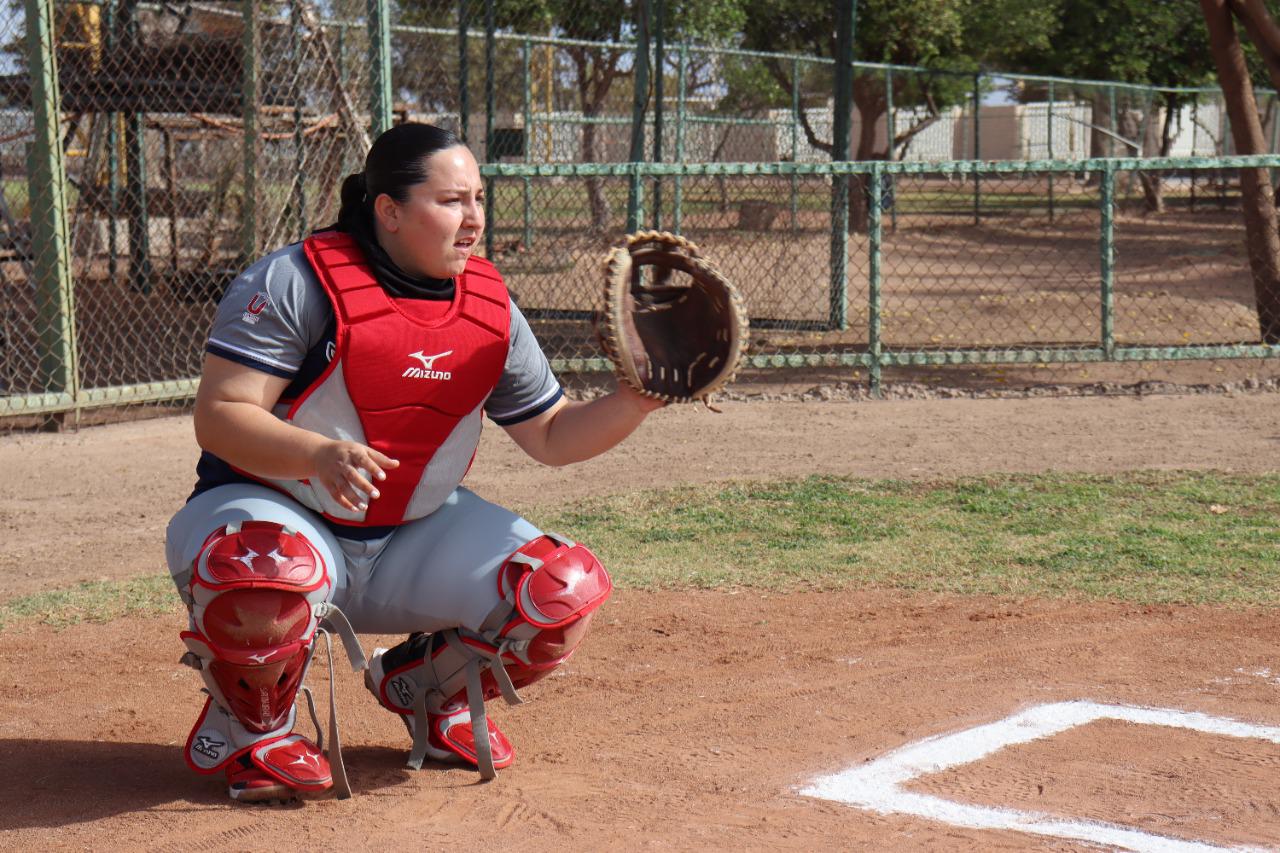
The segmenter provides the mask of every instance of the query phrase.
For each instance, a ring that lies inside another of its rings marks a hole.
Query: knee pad
[[[187,742],[187,764],[200,773],[213,772],[247,751],[253,761],[297,788],[326,788],[330,783],[328,763],[317,747],[299,735],[290,735],[295,715],[295,699],[309,665],[319,622],[329,614],[333,580],[318,550],[301,533],[274,522],[247,521],[217,530],[206,539],[192,567],[189,589],[191,625],[181,636],[189,651],[184,660],[201,671],[210,698]]]
[[[549,534],[530,541],[508,557],[498,573],[498,590],[503,600],[488,616],[479,632],[454,628],[431,635],[419,635],[384,653],[379,683],[371,685],[383,706],[405,715],[414,715],[415,746],[409,765],[419,767],[426,754],[427,713],[434,718],[454,717],[470,706],[474,742],[482,747],[489,740],[484,731],[483,701],[502,695],[511,705],[521,702],[517,689],[539,680],[570,657],[580,643],[593,614],[612,593],[612,580],[592,551],[559,535]],[[481,773],[491,779],[494,770],[480,758]]]

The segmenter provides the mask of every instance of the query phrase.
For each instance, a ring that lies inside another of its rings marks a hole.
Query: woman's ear
[[[383,228],[390,233],[397,233],[399,225],[398,220],[399,204],[387,194],[383,193],[377,196],[373,206],[376,218]]]

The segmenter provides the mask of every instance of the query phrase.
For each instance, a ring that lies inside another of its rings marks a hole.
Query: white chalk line
[[[1260,739],[1280,744],[1280,727],[1256,725],[1197,712],[1073,701],[1039,705],[995,722],[951,734],[932,737],[909,744],[874,761],[817,780],[799,792],[803,795],[841,802],[885,814],[912,815],[967,828],[1010,830],[1108,845],[1144,853],[1191,853],[1195,851],[1255,851],[1267,848],[1221,846],[1205,842],[1183,840],[1123,826],[1087,820],[1067,820],[1043,813],[963,804],[935,796],[904,791],[903,786],[917,777],[977,761],[1003,748],[1047,737],[1097,720],[1112,719],[1142,724],[1184,728],[1209,734]]]

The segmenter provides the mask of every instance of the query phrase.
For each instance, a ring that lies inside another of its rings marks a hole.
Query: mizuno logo
[[[451,372],[435,370],[433,366],[436,360],[452,354],[452,350],[428,356],[420,350],[407,356],[418,360],[423,367],[409,367],[403,372],[402,377],[421,379],[430,379],[447,380],[451,379]]]
[[[192,744],[193,751],[197,752],[211,759],[216,760],[220,759],[222,753],[226,746],[226,743],[206,735],[198,735]]]

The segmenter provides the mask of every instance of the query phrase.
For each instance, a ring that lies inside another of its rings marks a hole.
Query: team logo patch
[[[242,315],[242,320],[249,324],[256,324],[259,320],[262,313],[269,304],[270,301],[268,292],[263,291],[258,291],[251,299],[247,305]]]
[[[436,361],[452,354],[452,350],[432,355],[426,355],[420,350],[406,356],[418,361],[422,367],[410,366],[401,374],[403,378],[447,380],[451,379],[451,372],[442,370],[436,370],[434,366]]]

